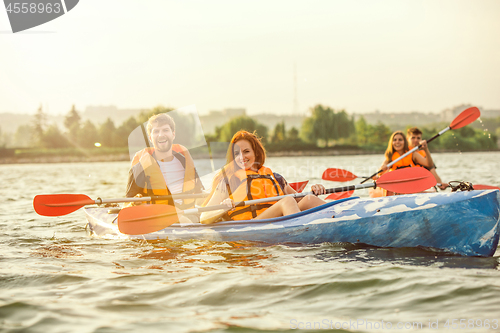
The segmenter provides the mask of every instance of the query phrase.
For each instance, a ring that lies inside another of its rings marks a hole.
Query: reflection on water
[[[225,264],[229,267],[241,266],[262,267],[260,263],[262,259],[267,259],[272,256],[255,253],[254,243],[250,242],[232,242],[192,241],[172,241],[158,240],[156,241],[143,241],[141,242],[151,246],[147,248],[143,247],[137,255],[138,258],[147,259],[154,259],[163,261],[174,260],[178,263],[202,263]],[[164,263],[157,268],[162,269],[161,267],[170,265],[170,263]]]
[[[270,246],[251,242],[217,242],[201,240],[181,241],[137,241],[91,237],[85,230],[85,219],[82,210],[60,217],[41,217],[33,211],[32,200],[35,195],[45,193],[82,193],[94,198],[118,198],[124,195],[129,163],[124,162],[111,163],[55,164],[0,166],[1,187],[0,218],[0,331],[97,332],[209,332],[291,331],[290,321],[354,320],[361,319],[376,321],[409,322],[417,320],[427,323],[431,319],[461,318],[488,319],[498,318],[500,303],[500,286],[499,251],[491,258],[462,257],[420,248],[377,248],[358,244],[328,243],[311,246],[292,244]],[[354,156],[268,158],[268,166],[281,173],[291,182],[309,180],[309,184],[322,183],[328,188],[340,185],[320,180],[321,174],[328,167],[343,168],[359,175],[374,173],[384,157],[376,155]],[[500,185],[500,153],[433,154],[440,176],[445,180],[466,180],[476,184]],[[359,196],[368,196],[368,190],[354,193]],[[425,326],[422,331],[434,331]]]
[[[352,261],[363,262],[369,265],[377,265],[383,262],[400,265],[408,265],[424,267],[454,268],[475,269],[499,269],[500,262],[498,256],[486,258],[476,257],[472,259],[458,255],[442,251],[438,249],[414,248],[380,248],[363,244],[342,244],[343,250],[340,252],[338,248],[326,249],[315,255],[315,258],[326,261],[342,261],[347,262]]]

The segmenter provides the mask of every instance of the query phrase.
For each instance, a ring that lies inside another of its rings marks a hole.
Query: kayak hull
[[[381,247],[421,247],[444,251],[467,256],[492,256],[497,249],[500,232],[500,191],[487,190],[463,192],[404,195],[379,198],[349,198],[328,203],[307,211],[283,217],[264,220],[230,221],[209,225],[196,224],[182,225],[176,224],[154,233],[139,235],[125,235],[118,232],[116,214],[108,214],[105,208],[85,208],[90,228],[95,235],[102,236],[123,237],[141,239],[165,239],[176,240],[201,239],[217,241],[237,241],[244,240],[277,244],[289,243],[308,244],[316,244],[326,242],[337,242],[360,243]]]

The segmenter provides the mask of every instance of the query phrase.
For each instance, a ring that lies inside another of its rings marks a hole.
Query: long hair
[[[213,179],[211,192],[203,204],[204,207],[208,202],[212,196],[215,190],[220,183],[224,178],[229,178],[237,172],[240,168],[235,161],[234,151],[234,147],[236,143],[242,140],[246,140],[250,143],[252,148],[254,152],[255,158],[254,167],[258,170],[264,165],[266,157],[266,153],[265,149],[262,144],[260,139],[256,136],[255,132],[253,133],[247,132],[249,131],[240,130],[233,136],[230,142],[226,156],[226,164]]]
[[[390,163],[392,161],[392,157],[395,151],[393,145],[393,140],[396,135],[400,135],[403,137],[404,143],[404,153],[406,153],[409,149],[409,147],[408,142],[406,137],[402,131],[395,131],[391,136],[389,140],[387,148],[385,153],[386,163]]]

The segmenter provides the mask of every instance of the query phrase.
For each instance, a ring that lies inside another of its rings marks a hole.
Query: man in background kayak
[[[407,130],[407,140],[409,144],[409,149],[413,149],[415,147],[419,145],[419,144],[422,140],[422,131],[416,127],[412,127]],[[449,185],[448,184],[444,184],[439,176],[436,171],[436,167],[434,163],[433,162],[433,166],[429,167],[422,166],[429,170],[434,176],[438,184],[442,184],[438,187],[442,190],[446,189]],[[427,154],[424,150],[418,150],[418,153],[424,157],[427,158]],[[429,156],[431,152],[428,152]]]
[[[154,146],[143,149],[134,155],[129,173],[126,197],[137,197],[157,195],[173,195],[174,199],[162,200],[158,200],[151,203],[160,204],[171,204],[182,210],[187,209],[194,208],[195,202],[195,198],[187,199],[175,199],[175,194],[201,193],[203,189],[202,183],[195,169],[193,160],[189,152],[184,146],[173,143],[175,136],[175,123],[172,117],[164,113],[149,117],[147,125],[147,136]]]

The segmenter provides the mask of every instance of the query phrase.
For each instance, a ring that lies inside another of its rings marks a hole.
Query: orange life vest
[[[417,150],[418,153],[425,158],[427,157],[426,154],[427,153],[423,150]],[[419,164],[415,164],[415,166],[419,167],[423,167],[423,166]],[[411,146],[408,148],[412,149],[415,147],[411,147]]]
[[[413,162],[413,158],[412,155],[414,154],[410,154],[405,157],[396,163],[392,165],[388,172],[403,168],[410,167],[416,167],[417,165]],[[382,196],[391,196],[395,194],[393,192],[382,189]],[[401,156],[398,152],[394,152],[391,161],[395,161],[397,159]]]
[[[143,193],[145,196],[154,195],[170,195],[165,179],[157,162],[153,156],[154,152],[154,148],[150,147],[137,152],[134,157],[132,163],[132,167],[139,163],[144,171],[147,183],[145,188],[143,188]],[[196,180],[196,174],[193,160],[189,152],[184,146],[177,144],[172,144],[172,151],[181,154],[185,157],[185,172],[183,188],[183,193],[193,193],[195,188]],[[179,208],[185,209],[194,208],[196,198],[190,199],[183,199],[183,203]],[[164,204],[173,204],[173,200],[158,200],[153,203]]]
[[[410,154],[405,157],[396,163],[391,166],[390,171],[393,171],[401,168],[410,167],[414,167],[416,166],[413,160],[412,154]],[[397,159],[401,156],[398,152],[394,152],[391,161],[395,161]]]
[[[257,172],[250,170],[239,170],[228,180],[228,184],[238,184],[235,190],[229,189],[229,197],[236,203],[243,201],[272,197],[282,195],[284,195],[283,191],[274,176],[272,170],[263,166]],[[238,207],[228,213],[229,218],[233,220],[248,220],[256,217],[268,208],[278,201],[274,201],[261,204],[252,205],[248,206]]]

